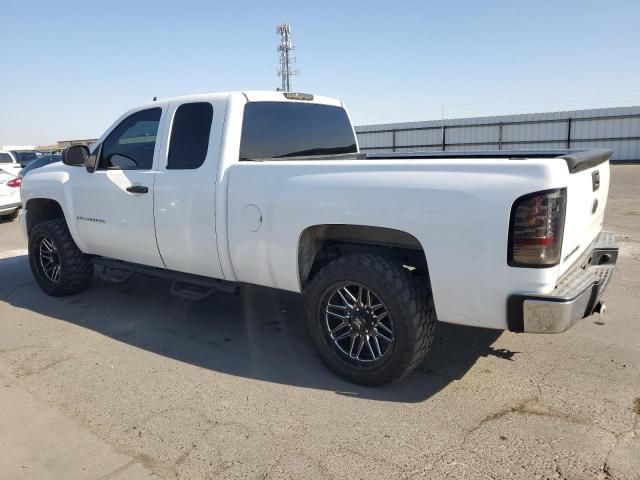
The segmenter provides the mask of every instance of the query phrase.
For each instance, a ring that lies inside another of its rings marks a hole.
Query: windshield
[[[37,158],[38,157],[36,153],[32,151],[12,151],[15,157],[17,162],[22,163],[29,162]]]
[[[342,107],[309,103],[287,102],[251,102],[245,105],[240,151],[240,160],[286,157],[356,153],[357,149],[356,142],[352,127],[346,112]]]

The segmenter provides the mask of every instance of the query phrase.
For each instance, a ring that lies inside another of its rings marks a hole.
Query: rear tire
[[[399,380],[416,368],[424,359],[433,340],[436,318],[432,297],[427,284],[416,280],[407,269],[381,256],[370,254],[354,254],[337,259],[318,272],[305,292],[305,301],[307,316],[307,325],[311,340],[324,363],[337,375],[354,383],[371,386],[378,386]]]
[[[75,244],[64,219],[54,219],[44,221],[35,225],[29,235],[28,251],[31,270],[36,281],[45,293],[54,296],[65,296],[79,292],[87,288],[93,278],[93,265],[90,261],[89,256],[82,253]]]

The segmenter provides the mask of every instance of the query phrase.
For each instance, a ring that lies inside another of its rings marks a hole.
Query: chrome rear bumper
[[[567,330],[577,321],[594,313],[602,311],[601,298],[610,281],[618,255],[618,247],[613,234],[603,231],[597,238],[590,252],[565,275],[561,278],[553,292],[547,295],[529,294],[514,294],[509,298],[507,308],[509,330],[528,333],[559,333]]]

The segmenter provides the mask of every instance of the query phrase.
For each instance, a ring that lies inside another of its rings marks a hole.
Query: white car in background
[[[0,170],[0,219],[4,219],[8,217],[13,220],[21,206],[21,195],[20,193],[21,179],[14,175]]]
[[[20,171],[29,162],[22,163],[18,154],[24,152],[10,151],[5,152],[0,152],[0,173],[5,172],[15,176],[17,176]],[[35,152],[27,152],[29,154],[33,153],[33,158],[29,155],[30,160],[37,158]]]

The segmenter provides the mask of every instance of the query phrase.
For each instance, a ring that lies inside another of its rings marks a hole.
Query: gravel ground
[[[219,294],[196,304],[169,295],[169,282],[136,276],[123,286],[96,279],[88,291],[68,298],[48,298],[33,284],[17,222],[0,223],[0,389],[17,390],[15,395],[1,395],[4,410],[12,408],[16,415],[0,415],[0,477],[8,478],[118,478],[156,477],[189,479],[206,478],[364,478],[561,478],[640,479],[640,195],[640,166],[615,166],[605,227],[619,234],[622,252],[607,296],[607,316],[587,318],[563,335],[523,335],[439,324],[434,348],[418,371],[399,383],[385,388],[362,388],[342,381],[329,374],[313,355],[303,332],[301,301],[296,295],[248,286],[237,296]],[[30,415],[29,409],[50,410],[55,426],[33,426],[29,434],[8,416]],[[114,462],[100,467],[93,452],[110,452]],[[63,448],[70,441],[63,464],[46,450]],[[78,442],[73,432],[94,440]]]

